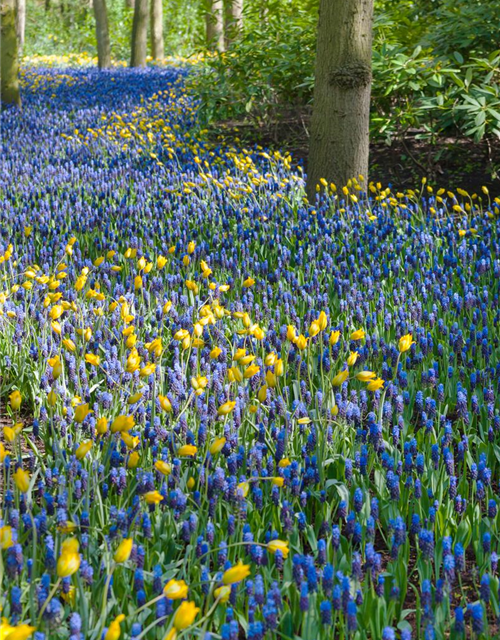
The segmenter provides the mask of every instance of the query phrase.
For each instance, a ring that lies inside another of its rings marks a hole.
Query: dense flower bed
[[[146,70],[26,69],[23,73],[24,109],[2,115],[2,161],[0,171],[0,397],[2,401],[1,476],[2,640],[203,638],[242,639],[399,638],[498,637],[499,593],[498,564],[500,428],[498,339],[500,263],[497,225],[500,199],[429,188],[400,193],[355,181],[343,189],[328,184],[312,209],[304,199],[302,174],[285,154],[214,146],[196,126],[196,101],[182,88],[186,70],[171,68]]]

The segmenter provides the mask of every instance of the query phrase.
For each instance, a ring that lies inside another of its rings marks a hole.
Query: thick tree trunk
[[[308,170],[307,191],[310,201],[313,201],[319,181],[323,178],[340,186],[344,186],[350,178],[362,176],[366,184],[368,177],[369,125],[371,74],[373,0],[321,0],[320,7],[315,72],[315,83]]]
[[[209,49],[222,51],[224,50],[223,7],[223,0],[206,0],[206,31],[207,45]]]
[[[135,3],[133,21],[131,47],[131,67],[145,66],[146,62],[147,48],[147,36],[148,14],[148,0],[136,0]]]
[[[93,4],[96,26],[96,35],[98,54],[98,65],[100,69],[111,67],[111,54],[109,32],[108,17],[107,13],[106,0],[93,0]]]
[[[164,58],[163,18],[163,0],[151,0],[150,13],[151,50],[153,59],[158,60],[163,60]]]
[[[226,20],[224,33],[225,37],[225,45],[227,49],[238,37],[241,33],[243,26],[243,0],[228,0],[227,2],[225,16]]]
[[[0,5],[0,19],[1,27],[0,32],[1,54],[0,68],[1,82],[1,101],[6,104],[13,104],[21,107],[20,91],[19,88],[19,75],[18,46],[16,28],[16,13],[15,0],[1,0]]]
[[[18,43],[18,50],[20,57],[23,51],[25,39],[26,10],[26,0],[16,0],[16,27]]]

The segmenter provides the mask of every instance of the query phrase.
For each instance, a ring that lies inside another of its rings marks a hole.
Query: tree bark
[[[226,19],[224,32],[225,38],[225,46],[227,48],[238,38],[242,31],[243,25],[243,0],[228,0],[227,2],[225,16]]]
[[[363,177],[366,186],[368,179],[369,125],[371,74],[373,0],[321,0],[316,55],[314,96],[308,169],[307,190],[310,201],[314,200],[318,183],[323,178],[340,186],[345,186],[349,179]]]
[[[163,60],[164,58],[163,18],[163,0],[151,0],[150,13],[151,50],[152,56],[154,60]]]
[[[223,0],[206,0],[206,31],[207,45],[209,49],[213,50],[224,51],[223,6]]]
[[[21,107],[21,102],[19,86],[19,74],[18,47],[16,27],[16,11],[15,0],[1,0],[0,9],[0,19],[1,27],[0,31],[1,53],[0,67],[1,83],[1,101],[6,104],[13,104]]]
[[[98,54],[98,65],[100,69],[111,67],[111,55],[109,31],[108,17],[107,13],[106,0],[93,0],[93,4],[96,26],[96,35]]]
[[[25,38],[26,11],[26,0],[16,0],[16,28],[18,44],[18,50],[19,56],[22,56],[24,46]]]
[[[146,62],[147,48],[147,36],[148,14],[148,0],[136,0],[135,3],[132,29],[131,52],[131,67],[145,66]]]

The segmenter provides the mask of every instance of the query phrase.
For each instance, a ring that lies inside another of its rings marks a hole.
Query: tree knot
[[[370,65],[363,62],[352,62],[345,65],[338,67],[330,73],[330,84],[343,89],[351,89],[364,87],[370,84],[372,75]]]

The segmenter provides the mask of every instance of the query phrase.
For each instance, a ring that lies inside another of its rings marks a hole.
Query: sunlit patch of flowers
[[[3,171],[0,175],[0,395],[2,406],[0,445],[1,640],[224,638],[383,639],[497,637],[499,606],[498,554],[499,382],[498,306],[500,265],[497,225],[500,202],[483,189],[479,195],[434,189],[424,181],[419,190],[395,192],[359,178],[342,187],[322,181],[315,203],[306,203],[302,173],[287,154],[259,148],[241,149],[211,142],[197,124],[196,101],[182,86],[187,70],[171,66],[138,70],[24,69],[24,111],[8,110],[2,118]]]

